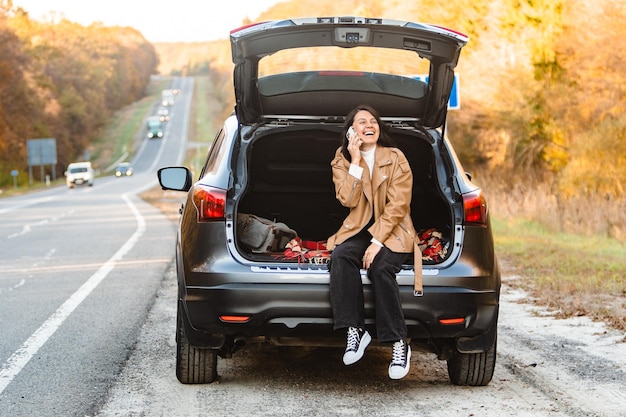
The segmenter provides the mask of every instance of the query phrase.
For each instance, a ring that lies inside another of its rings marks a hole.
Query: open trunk
[[[255,139],[245,150],[248,154],[248,182],[237,209],[237,213],[247,213],[286,224],[297,233],[300,239],[314,241],[324,241],[340,227],[348,212],[336,199],[330,163],[340,143],[338,127],[334,126],[309,125],[305,127],[300,125],[281,129],[273,129],[266,136],[257,132]],[[452,241],[453,211],[442,194],[436,176],[435,163],[431,141],[424,131],[393,129],[392,134],[397,146],[405,153],[413,170],[414,180],[411,210],[414,225],[417,232],[433,228],[442,234],[443,245]],[[277,253],[254,254],[246,250],[244,245],[238,244],[238,248],[246,258],[259,261],[280,259]],[[411,256],[406,266],[411,266],[413,261]],[[424,264],[436,262],[424,260]]]

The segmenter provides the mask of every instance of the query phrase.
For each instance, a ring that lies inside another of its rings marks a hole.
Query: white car
[[[76,162],[69,164],[65,173],[66,180],[66,184],[68,188],[72,188],[76,185],[86,184],[93,187],[94,181],[94,171],[90,162]]]

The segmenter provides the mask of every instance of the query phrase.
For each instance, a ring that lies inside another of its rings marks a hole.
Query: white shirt
[[[361,155],[363,159],[367,165],[369,169],[370,175],[370,180],[372,177],[373,170],[375,159],[375,153],[376,147],[374,147],[368,151],[361,151]],[[363,171],[363,168],[358,165],[351,163],[349,171],[349,174],[356,178],[361,179]]]

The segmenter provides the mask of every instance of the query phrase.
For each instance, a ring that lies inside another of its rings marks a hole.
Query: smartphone
[[[353,135],[355,134],[355,131],[353,127],[351,125],[346,133],[346,138],[348,139]]]

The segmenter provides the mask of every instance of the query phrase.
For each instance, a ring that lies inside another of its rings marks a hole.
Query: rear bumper
[[[93,179],[91,178],[72,178],[70,179],[69,179],[65,182],[69,185],[70,184],[78,185],[85,184],[93,182]]]
[[[345,338],[344,332],[333,331],[332,311],[329,300],[329,288],[327,284],[277,283],[230,283],[208,287],[187,287],[181,299],[186,327],[187,337],[192,345],[218,349],[222,347],[227,339],[268,338],[297,338],[305,345],[308,339],[312,345],[322,339]],[[401,294],[409,338],[416,342],[429,346],[433,352],[438,353],[447,346],[463,352],[485,351],[491,346],[498,318],[498,303],[496,290],[479,291],[467,288],[426,286],[424,297],[414,297],[412,285],[401,285]],[[375,338],[376,334],[372,293],[369,285],[365,285],[366,327]],[[223,316],[248,317],[246,321],[234,323],[225,321]],[[449,324],[441,320],[463,318],[461,323]]]

